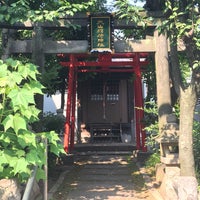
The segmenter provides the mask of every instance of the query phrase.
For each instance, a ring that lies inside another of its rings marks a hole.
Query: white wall
[[[43,112],[45,113],[49,112],[54,113],[56,114],[56,110],[61,108],[61,96],[60,92],[56,92],[56,94],[51,96],[47,96],[45,93],[44,98]],[[67,95],[65,95],[65,100],[67,97]],[[65,109],[63,113],[65,116]]]

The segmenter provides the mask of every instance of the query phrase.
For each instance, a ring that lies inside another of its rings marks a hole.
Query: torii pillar
[[[72,53],[70,56],[69,74],[68,79],[67,105],[66,111],[66,115],[65,129],[64,138],[64,149],[66,153],[68,153],[73,149],[74,145],[74,137],[75,121],[75,117],[76,99],[76,94],[77,76],[77,67],[74,65],[75,59]]]
[[[140,58],[139,53],[136,53],[135,57],[135,61],[136,65],[134,67],[135,72],[134,87],[134,103],[135,109],[134,107],[135,113],[136,128],[135,126],[136,134],[136,146],[137,150],[141,150],[144,152],[148,151],[147,150],[147,148],[145,144],[146,137],[146,133],[144,129],[144,125],[142,121],[144,117],[144,106],[143,95],[142,82],[142,78],[140,66]]]

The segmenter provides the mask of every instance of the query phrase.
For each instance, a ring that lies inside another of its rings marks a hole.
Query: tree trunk
[[[191,86],[185,90],[181,90],[180,99],[180,126],[179,147],[179,158],[180,162],[181,176],[194,176],[195,178],[195,167],[193,151],[193,136],[192,138],[193,130],[193,123],[194,111],[196,103],[196,94],[195,89]]]

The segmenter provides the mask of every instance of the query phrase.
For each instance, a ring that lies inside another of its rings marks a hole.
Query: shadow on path
[[[136,165],[131,157],[127,155],[84,155],[80,156],[75,156],[75,160],[74,164],[71,169],[63,167],[62,169],[63,171],[60,177],[62,179],[59,186],[55,192],[49,196],[49,200],[99,200],[119,200],[130,200],[128,199],[135,200],[145,199],[148,200],[155,200],[150,194],[144,187],[144,181],[140,173],[135,169]]]

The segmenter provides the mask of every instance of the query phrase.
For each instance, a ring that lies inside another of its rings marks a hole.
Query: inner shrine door
[[[82,103],[81,105],[82,115],[81,120],[89,124],[94,123],[111,123],[109,124],[116,123],[128,123],[127,98],[127,81],[123,79],[114,78],[107,75],[103,74],[99,77],[91,80],[88,80],[85,84],[81,84],[81,94],[80,99]]]

